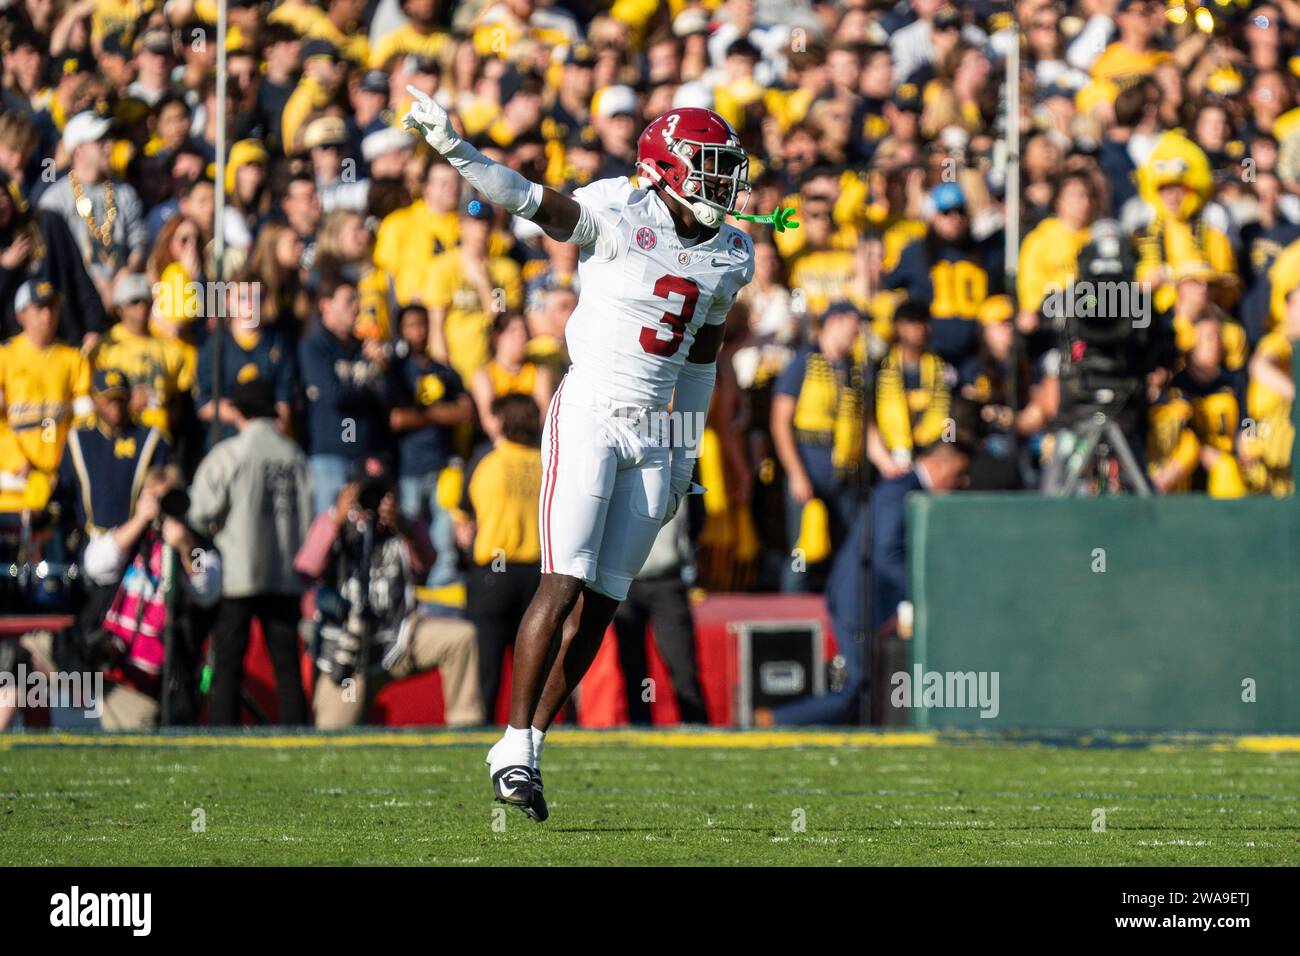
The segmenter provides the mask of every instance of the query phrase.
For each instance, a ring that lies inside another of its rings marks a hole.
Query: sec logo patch
[[[636,237],[636,241],[639,247],[645,251],[650,251],[656,246],[657,242],[656,234],[652,228],[643,226],[637,230]]]

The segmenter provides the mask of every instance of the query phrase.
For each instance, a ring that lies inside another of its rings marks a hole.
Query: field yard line
[[[0,736],[0,750],[62,746],[111,747],[165,747],[170,746],[268,748],[393,747],[490,746],[500,738],[497,732],[447,732],[428,733],[292,734],[111,734],[47,733]],[[559,729],[548,734],[548,742],[565,746],[596,746],[621,745],[671,748],[748,749],[768,749],[786,747],[841,747],[848,748],[923,747],[938,744],[937,734],[912,732],[884,733],[820,731],[759,731],[737,732],[705,731],[588,731]]]
[[[548,741],[562,746],[601,747],[614,745],[672,749],[755,750],[789,748],[877,749],[881,748],[950,746],[1028,746],[1139,749],[1154,752],[1207,751],[1211,752],[1300,753],[1300,735],[1239,735],[1082,734],[1075,737],[923,731],[831,730],[827,729],[742,731],[712,730],[605,730],[560,728],[548,734]],[[464,731],[443,730],[408,732],[281,733],[237,732],[167,734],[47,732],[0,734],[0,750],[81,747],[300,749],[387,747],[445,747],[490,746],[500,737],[496,730]]]

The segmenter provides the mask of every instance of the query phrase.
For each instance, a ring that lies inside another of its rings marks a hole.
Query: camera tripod
[[[1044,473],[1042,486],[1044,493],[1050,496],[1067,497],[1077,494],[1085,473],[1090,467],[1103,464],[1112,450],[1119,463],[1121,480],[1125,480],[1139,497],[1152,496],[1151,487],[1122,429],[1105,409],[1095,409],[1087,418],[1080,417],[1074,426],[1062,428],[1056,432],[1056,446],[1051,461]]]

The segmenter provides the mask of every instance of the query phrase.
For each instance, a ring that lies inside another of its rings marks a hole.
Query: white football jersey
[[[596,181],[575,191],[572,197],[588,209],[597,221],[597,240],[579,250],[580,297],[566,328],[566,340],[574,371],[596,394],[619,404],[663,407],[670,402],[681,369],[700,326],[723,323],[738,291],[754,277],[754,254],[750,238],[725,222],[710,240],[691,246],[682,245],[666,205],[653,191],[635,188],[627,178]]]

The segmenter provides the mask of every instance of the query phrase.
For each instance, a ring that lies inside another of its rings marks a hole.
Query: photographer
[[[93,665],[103,669],[109,688],[104,697],[101,727],[110,730],[152,729],[157,726],[161,703],[167,627],[179,627],[173,649],[172,673],[178,676],[172,687],[186,688],[185,673],[193,673],[197,641],[185,639],[191,611],[214,607],[221,594],[222,568],[218,553],[189,528],[184,517],[189,505],[178,466],[168,465],[148,469],[132,516],[123,523],[91,538],[84,555],[84,570],[91,583],[106,590],[107,604],[91,601],[82,620],[87,629],[87,651]],[[168,597],[171,574],[178,585],[175,598]],[[94,620],[96,605],[102,612],[102,625]],[[173,699],[184,708],[186,701]]]
[[[293,564],[297,572],[317,583],[313,652],[318,668],[313,707],[318,728],[335,729],[360,724],[374,695],[389,681],[441,667],[446,721],[451,726],[475,725],[483,722],[483,706],[478,684],[477,649],[473,625],[458,618],[421,616],[413,591],[435,561],[434,550],[424,528],[401,517],[393,477],[383,462],[371,456],[356,463],[354,479],[342,487],[334,506],[317,516]]]
[[[302,583],[292,568],[292,559],[305,539],[310,521],[310,480],[305,457],[296,444],[279,430],[274,420],[277,414],[274,389],[265,379],[239,383],[229,398],[229,415],[239,433],[217,443],[201,462],[193,481],[189,522],[195,527],[212,533],[226,563],[221,604],[211,641],[213,675],[208,698],[208,720],[215,727],[239,723],[240,686],[252,619],[258,618],[275,673],[280,724],[293,725],[306,721],[306,703],[300,675],[300,648],[297,631]]]

